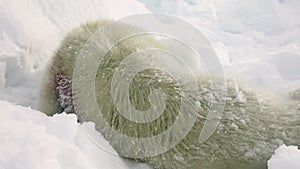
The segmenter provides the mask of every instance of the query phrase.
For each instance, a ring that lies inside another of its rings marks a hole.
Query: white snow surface
[[[48,117],[37,111],[37,100],[42,74],[53,53],[66,33],[72,28],[89,20],[104,19],[117,19],[133,14],[149,12],[156,12],[172,14],[188,21],[194,25],[211,41],[217,52],[227,77],[242,80],[246,83],[251,83],[271,92],[284,94],[295,88],[300,88],[300,0],[292,0],[184,0],[84,0],[0,0],[0,131],[0,169],[71,168],[106,169],[149,168],[144,165],[135,165],[97,147],[82,131],[82,126],[78,123],[75,115],[60,114],[53,117]],[[282,145],[268,162],[269,169],[300,169],[300,151],[295,147]],[[111,149],[107,142],[94,129],[92,123],[85,123],[84,127],[90,129],[90,133],[94,133],[101,145],[106,145],[106,149]]]
[[[281,145],[275,152],[275,153],[268,162],[268,165],[269,169],[299,169],[300,167],[300,150],[295,146],[291,146]]]
[[[296,88],[300,86],[300,79],[299,75],[300,69],[300,19],[296,16],[300,16],[300,0],[208,0],[145,0],[138,0],[144,3],[152,12],[167,13],[177,16],[186,20],[194,25],[211,41],[217,52],[227,77],[240,80],[256,85],[265,90],[280,92]]]
[[[122,159],[112,153],[106,152],[110,147],[109,145],[99,133],[95,131],[93,123],[85,123],[82,125],[78,124],[76,115],[72,114],[62,114],[49,117],[42,113],[31,109],[32,108],[19,106],[5,101],[0,101],[0,108],[1,106],[0,117],[1,121],[0,126],[0,169],[39,169],[43,168],[48,169],[124,169],[147,169],[147,165],[138,164]],[[97,138],[97,141],[103,142],[100,145],[106,145],[105,150],[100,148],[91,140],[86,135],[83,129],[83,125],[85,130],[89,128],[89,134],[93,133],[94,134],[93,138]]]

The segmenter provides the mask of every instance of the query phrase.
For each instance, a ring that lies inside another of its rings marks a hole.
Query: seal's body
[[[146,123],[138,123],[129,120],[120,114],[114,105],[111,95],[111,83],[114,72],[118,66],[130,53],[150,47],[163,48],[159,41],[150,37],[144,38],[136,37],[126,42],[117,44],[105,57],[99,66],[95,80],[95,89],[97,102],[104,118],[110,126],[119,132],[130,137],[139,138],[146,138],[161,134],[171,126],[180,112],[180,99],[187,95],[192,96],[192,100],[198,108],[198,116],[194,125],[187,135],[174,147],[156,156],[139,158],[133,158],[134,160],[143,161],[159,169],[180,169],[184,168],[199,169],[236,169],[240,168],[249,169],[265,169],[268,160],[278,146],[284,143],[288,144],[300,145],[299,135],[300,131],[299,112],[297,106],[275,106],[261,99],[252,92],[244,90],[235,83],[227,82],[226,103],[222,118],[212,136],[203,143],[199,143],[199,136],[206,119],[212,100],[218,101],[218,91],[212,90],[208,80],[197,80],[199,91],[192,89],[182,91],[174,79],[165,72],[155,69],[151,69],[141,72],[135,76],[130,85],[129,92],[131,104],[140,111],[146,111],[151,105],[148,98],[152,90],[159,89],[165,91],[166,105],[164,112],[157,120]],[[40,105],[41,111],[49,115],[62,112],[71,113],[76,113],[80,122],[89,121],[95,122],[96,128],[110,143],[115,150],[121,155],[125,152],[138,151],[129,149],[131,142],[122,142],[111,137],[110,132],[104,132],[103,125],[97,118],[97,114],[86,114],[82,111],[76,112],[74,108],[73,101],[78,95],[72,91],[72,77],[76,59],[83,46],[98,29],[109,21],[100,21],[83,25],[75,29],[66,36],[56,53],[48,69],[41,93]],[[174,136],[170,135],[168,140],[160,140],[160,144],[170,142]],[[112,38],[117,34],[111,33],[106,38]],[[132,28],[124,24],[124,29]]]

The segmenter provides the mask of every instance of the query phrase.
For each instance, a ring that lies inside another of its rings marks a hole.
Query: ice
[[[173,14],[188,21],[197,27],[211,42],[214,46],[224,67],[227,78],[235,78],[261,87],[265,90],[273,92],[278,92],[287,91],[300,85],[300,79],[298,75],[300,58],[300,29],[299,27],[300,21],[296,16],[300,16],[300,1],[294,0],[245,0],[241,1],[237,0],[216,0],[212,1],[208,0],[167,0],[163,1],[157,0],[138,0],[144,3],[152,12],[156,12]]]
[[[268,162],[268,168],[271,169],[286,169],[284,168],[291,169],[299,169],[300,167],[300,150],[295,146],[291,146],[281,145],[275,152],[275,153]]]
[[[102,19],[117,19],[129,15],[139,13],[148,12],[144,5],[133,0],[120,1],[116,0],[104,1],[106,0],[90,0],[83,2],[80,0],[71,0],[62,1],[58,0],[50,1],[44,1],[40,0],[36,1],[32,0],[10,0],[8,1],[0,1],[0,43],[1,47],[0,52],[0,58],[5,55],[16,55],[23,59],[22,66],[26,66],[27,71],[33,71],[37,69],[45,67],[53,52],[58,45],[60,41],[69,30],[82,23],[93,20]]]
[[[77,117],[73,114],[62,114],[49,117],[42,113],[31,109],[31,108],[19,106],[5,101],[0,101],[0,116],[1,120],[0,127],[0,168],[9,169],[16,169],[20,168],[29,169],[52,168],[57,169],[69,168],[88,169],[97,169],[103,167],[107,169],[124,169],[139,168],[147,169],[148,167],[144,165],[133,164],[117,156],[107,152],[100,148],[85,135],[81,125],[77,123]],[[94,133],[93,138],[97,138],[105,144],[109,150],[109,145],[98,132],[96,132],[93,125],[85,123],[83,125],[85,129],[90,129],[89,133]]]

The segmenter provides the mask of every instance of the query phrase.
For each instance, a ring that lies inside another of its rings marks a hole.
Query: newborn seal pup
[[[197,81],[200,90],[191,89],[182,90],[174,78],[166,72],[156,69],[148,69],[135,75],[129,88],[130,101],[135,108],[141,111],[148,110],[151,104],[148,98],[152,90],[159,89],[164,92],[166,105],[165,110],[155,121],[144,123],[137,123],[127,119],[119,113],[114,104],[111,94],[111,83],[114,72],[120,63],[131,53],[151,47],[163,48],[159,40],[151,37],[134,37],[128,41],[118,43],[103,59],[98,68],[95,80],[95,89],[97,102],[104,118],[110,126],[120,133],[135,138],[145,138],[157,135],[168,129],[174,122],[179,113],[181,98],[189,95],[196,105],[198,114],[195,122],[188,134],[174,147],[155,156],[130,159],[149,164],[156,169],[266,169],[268,160],[280,144],[300,146],[300,130],[299,91],[296,92],[288,105],[273,105],[271,101],[264,100],[252,91],[245,90],[237,83],[229,80],[226,84],[226,102],[223,115],[215,131],[210,138],[203,143],[199,143],[199,136],[207,117],[211,100],[217,101],[219,91],[212,89],[209,80],[200,77]],[[95,123],[95,127],[121,156],[124,152],[139,153],[138,150],[129,149],[133,143],[120,141],[113,138],[110,132],[106,132],[98,118],[98,114],[86,114],[82,111],[76,113],[74,101],[79,94],[72,91],[72,81],[73,71],[78,54],[82,47],[95,32],[110,21],[89,22],[73,30],[66,36],[57,50],[48,68],[43,82],[40,99],[40,110],[50,116],[59,113],[75,113],[78,117],[79,122],[91,121]],[[168,140],[160,140],[162,144],[170,142],[175,135],[170,135]],[[106,35],[108,40],[119,34],[113,32]],[[123,24],[124,30],[133,28],[129,25]],[[178,129],[179,135],[182,130]]]

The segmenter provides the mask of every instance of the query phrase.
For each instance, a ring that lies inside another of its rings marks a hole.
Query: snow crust
[[[296,88],[300,86],[300,79],[299,75],[300,69],[300,19],[296,16],[300,16],[300,1],[296,0],[244,0],[242,1],[236,0],[166,0],[162,1],[158,0],[138,0],[145,3],[147,8],[153,12],[168,13],[183,18],[196,26],[211,42],[214,46],[224,67],[227,78],[234,78],[259,86],[264,90],[280,92]]]
[[[49,117],[42,113],[31,109],[32,108],[19,106],[5,101],[0,101],[0,117],[1,121],[0,126],[0,169],[39,169],[43,168],[60,169],[97,169],[101,168],[110,169],[136,169],[140,168],[147,169],[147,165],[138,164],[134,164],[121,158],[98,147],[85,134],[81,125],[77,123],[77,117],[73,114],[62,114]],[[101,142],[101,145],[106,145],[106,149],[110,149],[109,145],[99,133],[95,131],[93,123],[84,123],[83,125],[85,129],[89,129],[89,134],[94,134],[93,138],[97,138]],[[114,151],[111,147],[110,151]]]
[[[295,146],[291,146],[281,145],[275,152],[275,153],[268,162],[268,165],[269,169],[299,169],[300,167],[300,150]]]

